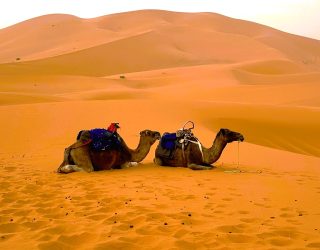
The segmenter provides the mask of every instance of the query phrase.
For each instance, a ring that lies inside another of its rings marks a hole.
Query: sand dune
[[[212,13],[182,13],[152,10],[130,12],[86,19],[60,14],[38,17],[0,30],[0,150],[0,249],[9,249],[266,249],[319,249],[320,158],[319,130],[320,124],[320,41],[288,34],[265,26]],[[212,171],[192,171],[188,169],[156,167],[153,162],[155,145],[142,164],[130,169],[60,175],[55,172],[62,160],[64,148],[73,143],[79,130],[106,127],[113,121],[121,122],[120,133],[131,148],[138,146],[140,131],[144,129],[156,130],[162,133],[176,131],[188,120],[193,120],[196,125],[194,132],[206,148],[210,146],[220,128],[225,127],[242,133],[245,137],[245,143],[232,143],[228,145]]]

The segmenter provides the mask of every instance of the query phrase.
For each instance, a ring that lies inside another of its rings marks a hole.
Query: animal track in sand
[[[258,221],[260,221],[256,218],[241,218],[240,221],[246,223],[251,224],[249,223],[254,223]]]
[[[231,196],[239,197],[243,196],[243,194],[235,193],[230,193]]]
[[[239,210],[238,213],[241,214],[249,214],[251,212],[243,210]]]
[[[10,223],[5,223],[0,225],[0,233],[4,234],[9,233],[14,233],[22,231],[23,229],[21,225],[18,223],[12,222]]]
[[[295,214],[291,213],[283,213],[279,215],[280,217],[285,218],[290,218],[295,217]]]
[[[218,208],[224,208],[228,206],[225,204],[219,204],[215,207]]]
[[[254,239],[254,237],[248,235],[243,233],[228,233],[226,236],[227,240],[233,243],[248,243],[253,241]]]
[[[217,227],[216,230],[224,233],[243,233],[247,227],[247,225],[242,223],[243,224],[231,225],[225,225]]]
[[[222,198],[223,201],[233,201],[233,198]]]
[[[274,246],[287,246],[292,244],[295,239],[300,239],[303,235],[297,231],[296,228],[292,227],[284,227],[286,228],[272,229],[270,230],[256,235],[257,237],[262,239],[266,242]]]
[[[67,245],[57,241],[53,240],[45,243],[42,243],[38,244],[38,248],[41,250],[54,249],[65,249],[69,247]]]
[[[309,248],[320,249],[320,242],[313,242],[308,244],[305,246]]]
[[[291,240],[286,238],[278,237],[276,238],[272,238],[267,241],[271,244],[271,245],[276,246],[282,247],[291,245],[294,242]]]

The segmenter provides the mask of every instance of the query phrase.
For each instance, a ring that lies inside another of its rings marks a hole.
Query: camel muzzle
[[[161,134],[160,133],[156,133],[155,136],[156,139],[159,140],[161,139]]]
[[[244,137],[241,135],[238,140],[239,141],[243,142],[244,141]]]

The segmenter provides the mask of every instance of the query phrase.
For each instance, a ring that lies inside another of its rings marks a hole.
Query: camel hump
[[[83,130],[79,131],[79,132],[77,136],[77,141],[79,140],[83,142],[86,142],[90,140],[91,139],[90,135],[90,131],[88,130]]]

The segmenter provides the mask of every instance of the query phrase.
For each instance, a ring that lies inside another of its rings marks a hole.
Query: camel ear
[[[224,137],[226,134],[226,129],[222,128],[221,127],[220,132]]]
[[[145,132],[146,136],[148,136],[149,135],[149,131],[147,129]]]

